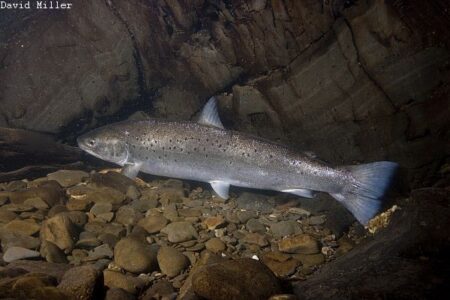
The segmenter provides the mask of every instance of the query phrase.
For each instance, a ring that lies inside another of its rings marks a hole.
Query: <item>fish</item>
[[[228,199],[230,186],[279,191],[296,195],[301,197],[312,198],[319,192],[327,193],[346,207],[362,225],[366,225],[380,210],[384,197],[393,179],[398,164],[390,161],[380,161],[357,165],[334,167],[325,163],[309,153],[296,151],[288,146],[242,132],[225,129],[219,116],[216,99],[212,97],[204,106],[197,121],[175,121],[155,118],[137,121],[124,121],[103,126],[77,137],[77,143],[82,150],[100,159],[114,163],[122,167],[122,174],[134,179],[140,172],[160,176],[205,182],[209,183],[219,197]]]

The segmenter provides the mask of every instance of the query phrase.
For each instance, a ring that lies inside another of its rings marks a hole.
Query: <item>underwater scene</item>
[[[0,299],[72,299],[209,300],[410,299],[448,299],[450,295],[450,74],[450,2],[444,0],[90,0],[34,1],[0,0]]]

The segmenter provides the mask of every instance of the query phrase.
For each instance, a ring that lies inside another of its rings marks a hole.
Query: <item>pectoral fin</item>
[[[229,190],[230,184],[226,182],[222,181],[211,181],[210,183],[213,189],[217,194],[219,196],[224,199],[228,199],[229,197]]]
[[[136,178],[137,174],[138,174],[141,167],[141,164],[136,164],[125,164],[122,169],[121,173],[126,176],[132,179]]]
[[[289,189],[285,190],[282,190],[282,192],[290,193],[299,196],[307,198],[313,198],[314,196],[314,191],[306,189]]]

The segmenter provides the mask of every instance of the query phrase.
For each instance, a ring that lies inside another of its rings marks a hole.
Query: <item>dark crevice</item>
[[[357,58],[358,65],[359,65],[365,74],[368,78],[377,88],[384,96],[386,99],[391,105],[395,112],[397,112],[398,108],[393,100],[387,93],[380,84],[369,71],[368,69],[362,61],[358,46],[357,45],[353,29],[350,23],[347,18],[343,17],[343,19],[349,30],[351,35],[352,43],[355,49]]]
[[[119,12],[115,6],[112,0],[105,0],[106,5],[111,11],[119,20],[124,26],[128,33],[133,46],[133,55],[138,75],[138,82],[139,94],[140,98],[145,99],[147,95],[146,81],[144,68],[142,61],[142,57],[140,53],[137,40],[134,34],[129,25],[125,19]]]

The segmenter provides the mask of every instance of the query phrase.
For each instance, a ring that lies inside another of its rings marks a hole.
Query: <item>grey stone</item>
[[[282,221],[275,223],[270,226],[270,230],[274,237],[277,238],[281,238],[286,236],[298,234],[302,233],[302,230],[300,224],[293,220],[289,220],[291,221]]]
[[[13,246],[14,247],[9,247],[5,252],[3,256],[3,261],[9,263],[16,260],[17,260],[40,257],[40,253],[38,251],[30,250],[25,248]]]
[[[246,224],[246,228],[251,232],[264,233],[266,232],[266,229],[264,225],[256,219],[249,219]]]
[[[187,241],[189,240],[198,238],[198,234],[194,227],[193,227],[191,223],[187,222],[175,222],[169,224],[161,230],[162,233],[167,234],[169,242],[176,243]]]
[[[1,231],[0,234],[1,244],[3,251],[5,251],[10,247],[16,246],[28,249],[35,249],[39,248],[40,242],[39,238],[34,237],[15,232],[3,231]]]
[[[253,193],[243,192],[236,200],[238,207],[238,208],[250,211],[259,211],[263,213],[268,213],[272,211],[274,207],[274,205],[270,199],[270,198],[264,195],[257,194]]]

